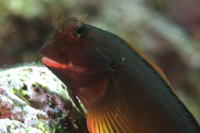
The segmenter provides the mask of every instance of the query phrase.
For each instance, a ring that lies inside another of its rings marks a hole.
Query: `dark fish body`
[[[162,71],[157,66],[152,63],[138,50],[114,34],[108,32],[84,23],[75,18],[67,18],[59,25],[55,26],[56,28],[55,35],[48,41],[44,45],[41,50],[41,54],[44,56],[42,60],[45,65],[59,78],[65,83],[68,88],[70,94],[75,103],[79,107],[76,97],[77,96],[86,107],[88,109],[87,122],[89,132],[94,133],[145,133],[200,133],[200,127],[193,116],[174,93],[168,81]]]

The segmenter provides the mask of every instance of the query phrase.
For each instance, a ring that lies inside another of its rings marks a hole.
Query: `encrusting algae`
[[[25,67],[21,67],[4,70],[0,70],[0,106],[0,132],[3,133],[13,132],[40,133],[59,133],[68,132],[87,133],[85,122],[85,118],[79,113],[72,103],[68,95],[65,85],[52,74],[47,68],[39,66],[27,66]]]

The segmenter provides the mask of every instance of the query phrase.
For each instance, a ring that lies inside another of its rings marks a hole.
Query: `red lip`
[[[46,57],[43,57],[41,60],[45,65],[51,67],[64,69],[68,68],[68,65],[62,64],[59,63]]]

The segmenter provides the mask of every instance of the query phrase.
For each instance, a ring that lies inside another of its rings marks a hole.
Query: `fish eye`
[[[76,24],[73,29],[74,29],[73,34],[74,32],[74,36],[78,39],[85,37],[87,33],[87,29],[85,25],[81,24]]]

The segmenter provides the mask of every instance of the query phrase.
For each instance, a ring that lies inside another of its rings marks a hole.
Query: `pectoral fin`
[[[82,115],[86,116],[86,112],[83,107],[82,107],[80,102],[78,98],[77,100],[77,97],[69,90],[68,89],[68,93],[71,98],[78,109]]]
[[[89,129],[90,133],[133,133],[134,131],[134,125],[132,125],[132,115],[130,107],[129,107],[127,99],[126,99],[124,94],[120,87],[118,85],[111,81],[110,85],[108,89],[109,89],[107,96],[105,98],[101,103],[92,105],[88,110],[87,119],[88,131]]]

